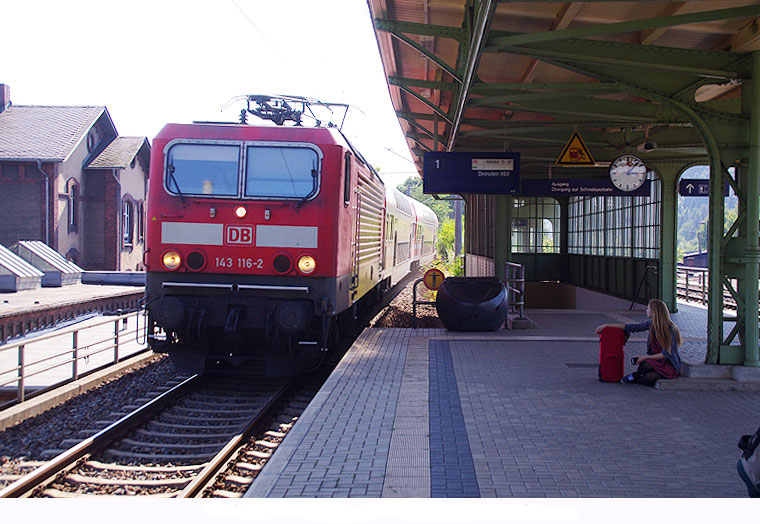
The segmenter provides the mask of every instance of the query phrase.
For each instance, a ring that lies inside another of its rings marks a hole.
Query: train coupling
[[[167,353],[172,345],[166,336],[158,336],[155,334],[147,334],[147,345],[156,353]]]

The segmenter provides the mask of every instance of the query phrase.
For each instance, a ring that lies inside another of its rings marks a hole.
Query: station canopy
[[[640,1],[522,2],[487,0],[368,0],[393,104],[421,174],[423,154],[428,151],[519,151],[523,175],[541,176],[551,169],[575,130],[593,155],[600,177],[613,158],[632,151],[650,163],[707,164],[706,136],[715,136],[714,150],[742,149],[748,142],[747,110],[742,114],[742,84],[751,77],[752,52],[760,48],[759,2],[737,1]]]

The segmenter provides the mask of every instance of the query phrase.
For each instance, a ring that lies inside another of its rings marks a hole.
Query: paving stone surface
[[[581,342],[570,342],[560,345],[550,342],[506,344],[484,341],[450,341],[461,401],[482,496],[505,497],[517,496],[538,497],[739,497],[746,494],[735,471],[737,437],[760,424],[759,393],[743,393],[658,391],[645,386],[599,383],[593,363],[597,360],[596,350]],[[589,363],[589,367],[568,367],[567,363]]]
[[[296,424],[248,493],[246,497],[652,497],[746,497],[746,491],[735,470],[738,436],[754,431],[760,422],[760,391],[682,391],[662,390],[636,385],[602,383],[597,380],[598,338],[594,329],[601,323],[637,322],[646,318],[643,311],[570,312],[545,310],[528,312],[535,328],[484,333],[454,333],[441,329],[368,329],[363,333]],[[685,361],[703,362],[706,348],[706,310],[681,304],[673,317],[685,339],[682,354]],[[637,333],[628,340],[626,351],[643,352],[647,334]]]

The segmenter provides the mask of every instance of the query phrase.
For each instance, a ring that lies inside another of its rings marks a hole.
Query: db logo
[[[253,245],[253,226],[227,226],[226,231],[226,244],[245,245]]]

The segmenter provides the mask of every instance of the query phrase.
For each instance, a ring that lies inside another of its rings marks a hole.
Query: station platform
[[[136,310],[144,294],[144,286],[74,284],[61,287],[48,287],[10,293],[0,293],[0,405],[4,408],[0,418],[0,429],[23,419],[40,402],[52,406],[86,389],[83,385],[92,383],[102,376],[109,376],[147,352],[143,331],[144,319],[141,324],[136,314],[128,316],[116,314]],[[20,387],[18,365],[24,361],[24,376],[23,389],[27,399],[22,403],[8,409],[7,403],[18,399]],[[32,395],[38,395],[44,390],[73,379],[70,385],[37,397],[36,403],[31,401]],[[73,364],[75,339],[77,350],[76,369]]]
[[[36,309],[53,307],[76,302],[84,302],[96,299],[118,296],[130,296],[136,294],[144,294],[144,286],[127,287],[123,285],[96,285],[79,283],[62,287],[43,287],[32,290],[27,290],[10,293],[0,293],[0,315],[23,312]]]
[[[59,321],[72,319],[95,311],[99,313],[138,308],[139,301],[144,297],[144,286],[104,285],[83,284],[79,283],[62,287],[47,287],[10,293],[0,293],[0,343],[6,342],[15,337],[56,325]]]
[[[594,329],[601,323],[637,322],[646,318],[643,311],[530,310],[533,329],[470,333],[431,329],[368,328],[360,336],[300,418],[245,496],[251,498],[315,497],[324,498],[400,498],[548,497],[559,498],[627,497],[667,498],[714,497],[746,497],[746,490],[735,469],[740,435],[754,432],[760,422],[760,390],[732,391],[707,387],[696,389],[598,382],[597,371],[599,342]],[[696,366],[705,359],[707,310],[679,303],[679,312],[671,316],[683,334],[682,359]],[[646,333],[634,333],[625,346],[628,355],[645,353]],[[688,383],[689,377],[664,382]]]

